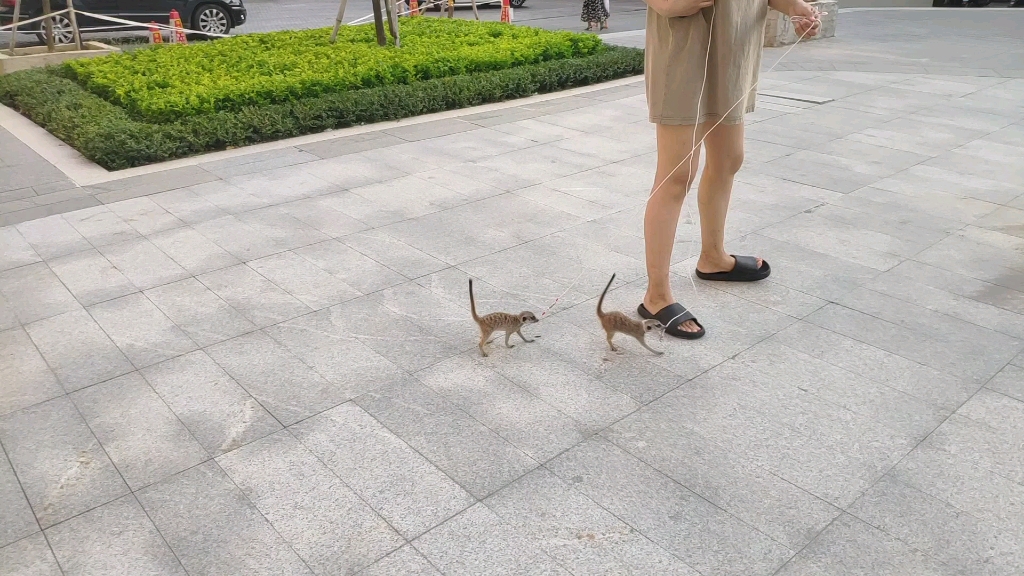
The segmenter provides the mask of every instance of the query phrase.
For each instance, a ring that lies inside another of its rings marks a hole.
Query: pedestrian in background
[[[596,31],[600,29],[607,29],[607,20],[609,16],[609,12],[604,0],[584,0],[581,15],[581,20],[588,23],[586,30],[591,31]]]

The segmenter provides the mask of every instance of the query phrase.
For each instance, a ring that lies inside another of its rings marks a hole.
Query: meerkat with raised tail
[[[614,344],[612,340],[616,333],[621,333],[634,337],[643,347],[652,352],[659,355],[663,353],[650,347],[645,341],[646,333],[663,328],[662,324],[656,320],[635,320],[618,311],[604,312],[602,307],[604,299],[615,278],[614,273],[600,296],[597,305],[597,315],[606,334],[608,345],[613,352],[618,352],[618,348]]]
[[[521,331],[523,325],[535,323],[539,321],[534,313],[529,311],[524,311],[517,314],[513,314],[502,312],[496,312],[479,316],[476,309],[473,291],[473,281],[469,278],[469,292],[472,317],[479,327],[481,334],[478,346],[483,357],[489,356],[484,347],[490,341],[489,339],[495,331],[505,331],[505,347],[510,348],[515,347],[508,342],[513,333],[518,334],[523,341],[527,343],[534,342],[534,339],[527,339]]]

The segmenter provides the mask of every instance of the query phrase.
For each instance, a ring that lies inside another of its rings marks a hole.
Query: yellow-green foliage
[[[498,23],[422,17],[401,20],[402,48],[377,46],[372,24],[342,27],[336,44],[329,43],[329,29],[250,34],[185,46],[166,45],[95,59],[74,60],[64,64],[66,73],[90,91],[136,115],[151,121],[170,121],[177,118],[286,102],[353,90],[512,68],[546,61],[580,57],[600,53],[605,47],[595,35],[541,30]]]

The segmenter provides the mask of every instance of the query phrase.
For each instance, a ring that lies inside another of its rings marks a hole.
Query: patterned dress
[[[584,0],[581,16],[581,21],[589,23],[601,23],[608,19],[609,12],[604,3],[604,0]]]

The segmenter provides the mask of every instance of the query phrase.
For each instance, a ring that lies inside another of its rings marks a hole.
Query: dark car
[[[224,35],[233,28],[245,24],[247,13],[242,0],[73,0],[75,10],[142,23],[156,22],[165,25],[169,23],[169,14],[172,9],[177,10],[186,28],[197,31]],[[52,17],[55,42],[59,44],[71,43],[73,39],[71,23],[66,13]],[[125,28],[118,24],[78,14],[76,18],[80,29],[88,28],[89,32]],[[42,15],[42,0],[22,0],[19,20],[25,20]],[[0,26],[12,23],[16,0],[0,0]],[[43,20],[19,27],[19,31],[36,32],[41,40],[45,42]],[[51,11],[58,11],[66,8],[66,0],[51,0]]]

